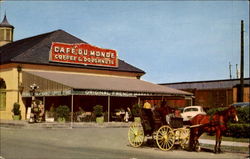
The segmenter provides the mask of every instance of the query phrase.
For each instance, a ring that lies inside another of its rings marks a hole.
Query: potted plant
[[[58,123],[59,122],[64,122],[68,119],[70,111],[69,107],[66,105],[60,105],[60,106],[56,108],[56,114]]]
[[[49,111],[46,111],[45,116],[46,123],[47,122],[54,122],[55,114],[55,110],[53,105],[51,106]]]
[[[99,123],[103,123],[104,121],[103,110],[103,106],[101,105],[97,105],[93,107],[95,116],[96,118],[96,122]]]
[[[135,123],[136,122],[140,122],[141,121],[140,116],[140,110],[141,108],[139,104],[134,104],[131,110],[132,115],[133,115]]]
[[[16,120],[20,120],[21,119],[21,115],[20,104],[16,102],[16,103],[13,104],[13,108],[12,111],[14,115],[13,114],[13,119]]]

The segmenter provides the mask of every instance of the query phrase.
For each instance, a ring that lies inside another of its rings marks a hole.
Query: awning
[[[121,96],[145,96],[149,95],[160,96],[191,96],[192,94],[187,92],[155,84],[148,82],[142,80],[123,77],[113,77],[109,76],[84,74],[67,72],[57,72],[41,71],[25,70],[24,73],[27,73],[37,77],[58,83],[66,87],[71,88],[71,93],[78,95],[98,95]],[[42,93],[42,91],[39,92]]]

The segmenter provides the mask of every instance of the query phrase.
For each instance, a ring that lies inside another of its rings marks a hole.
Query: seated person
[[[181,111],[177,109],[174,111],[174,116],[177,117],[181,118],[182,116],[181,115]]]
[[[170,121],[172,117],[181,118],[180,110],[176,109],[177,110],[172,110],[172,113],[167,114],[166,117],[167,124],[170,124]]]

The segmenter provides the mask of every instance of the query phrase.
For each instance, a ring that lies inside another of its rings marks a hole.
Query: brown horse
[[[227,122],[231,119],[233,119],[233,121],[238,121],[237,112],[235,108],[236,107],[231,106],[223,111],[217,112],[213,115],[209,116],[210,115],[197,115],[193,118],[190,120],[191,125],[190,139],[189,146],[190,150],[196,150],[196,145],[197,147],[199,137],[205,132],[212,133],[210,132],[215,132],[216,134],[216,143],[214,148],[214,152],[216,153],[220,153],[221,151],[220,147],[222,138],[223,131],[224,133],[227,128]],[[192,127],[193,124],[194,127]]]

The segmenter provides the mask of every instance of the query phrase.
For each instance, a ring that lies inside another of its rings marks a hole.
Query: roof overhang
[[[181,96],[183,97],[192,96],[192,94],[187,92],[155,84],[141,80],[132,78],[119,77],[90,75],[76,73],[62,72],[41,71],[25,70],[24,72],[33,76],[37,78],[35,79],[41,78],[37,82],[40,81],[41,85],[46,82],[41,82],[42,79],[61,84],[64,88],[68,88],[62,91],[48,88],[39,90],[37,96],[46,96],[53,95],[59,96],[61,91],[61,95],[85,95],[108,96],[123,96],[127,97],[150,96]],[[30,96],[26,90],[22,96]],[[39,85],[36,81],[31,81],[35,83]],[[51,92],[54,91],[54,93]]]

